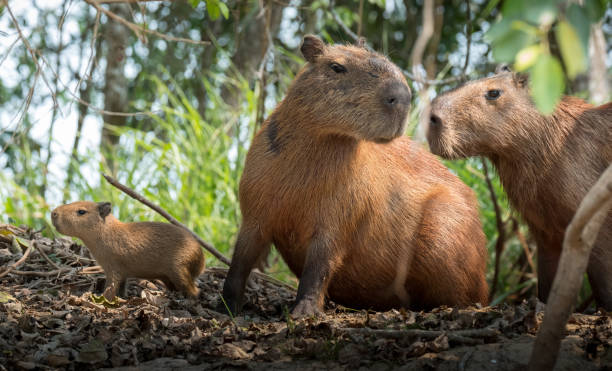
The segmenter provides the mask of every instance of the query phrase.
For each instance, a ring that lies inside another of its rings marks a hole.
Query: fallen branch
[[[401,339],[420,338],[433,340],[443,334],[447,335],[449,341],[464,344],[473,345],[480,342],[475,339],[491,338],[499,335],[499,331],[491,328],[473,329],[449,331],[435,330],[407,329],[403,330],[389,329],[355,328],[339,328],[338,331],[348,335],[362,335],[396,339]]]
[[[115,179],[103,173],[103,176],[110,184],[119,189],[131,197],[149,207],[158,213],[170,222],[170,223],[180,227],[186,230],[198,241],[201,246],[207,250],[223,263],[229,266],[231,261],[227,258],[210,244],[201,239],[197,234],[173,217],[159,206],[154,204],[143,196],[126,186],[120,183]]]
[[[588,262],[591,251],[600,229],[608,215],[608,211],[612,206],[612,165],[610,165],[584,198],[566,230],[559,264],[548,300],[544,319],[533,348],[529,365],[529,370],[552,370],[556,362],[566,324],[576,300]]]
[[[9,273],[24,276],[37,276],[44,277],[59,276],[59,275],[73,270],[73,268],[61,268],[56,270],[48,271],[20,271],[14,270]]]
[[[27,249],[21,258],[16,262],[5,270],[4,272],[0,273],[0,278],[5,276],[10,273],[16,268],[25,262],[30,254],[32,250],[32,246],[30,244]]]
[[[32,243],[33,245],[38,251],[45,260],[56,269],[60,269],[60,268],[56,263],[52,261],[38,244],[36,241],[33,241]]]

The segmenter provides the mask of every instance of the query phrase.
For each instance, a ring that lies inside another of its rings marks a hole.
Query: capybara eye
[[[343,73],[347,72],[346,68],[343,66],[337,63],[332,63],[331,62],[330,67],[334,72],[339,73]]]
[[[77,211],[78,216],[79,215],[83,215],[86,214],[86,210],[81,209]]]
[[[369,75],[374,78],[378,78],[379,76],[373,73],[369,72],[368,73]]]
[[[492,90],[488,90],[485,96],[486,99],[489,100],[495,100],[499,98],[501,94],[501,90],[493,89]]]

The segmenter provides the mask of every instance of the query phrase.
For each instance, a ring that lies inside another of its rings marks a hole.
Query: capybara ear
[[[367,42],[365,38],[366,37],[359,37],[357,41],[357,46],[361,48],[366,48]]]
[[[508,65],[506,64],[499,64],[496,68],[495,73],[498,74],[503,73],[512,72],[512,71]]]
[[[109,202],[100,202],[96,205],[98,205],[98,209],[99,213],[103,220],[106,216],[110,214],[111,210],[111,203]]]
[[[312,35],[306,35],[303,39],[302,44],[300,49],[305,59],[309,62],[313,62],[320,56],[324,54],[326,46],[324,42],[316,36]]]
[[[524,88],[527,87],[528,79],[528,75],[523,73],[513,73],[513,80],[516,86],[520,88]]]

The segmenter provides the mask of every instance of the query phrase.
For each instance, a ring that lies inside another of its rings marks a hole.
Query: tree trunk
[[[128,38],[131,32],[127,27],[109,18],[104,31],[104,38],[107,48],[106,59],[107,63],[105,77],[104,98],[105,96],[104,108],[107,111],[120,112],[126,112],[128,104],[128,86],[124,71],[126,60],[126,49],[128,45]],[[108,167],[111,174],[116,175],[117,169],[112,157],[105,157],[105,153],[112,153],[119,140],[119,136],[110,129],[108,125],[117,126],[124,126],[126,123],[126,117],[111,115],[103,115],[104,125],[102,130],[101,147],[101,152],[106,161]],[[110,11],[125,19],[129,19],[129,6],[125,4],[118,3],[110,5]]]
[[[598,105],[607,102],[610,96],[610,88],[606,65],[606,43],[602,28],[602,21],[592,26],[589,41],[589,59],[591,63],[588,74],[588,80],[589,95],[592,102]]]
[[[266,8],[260,8],[257,4],[257,8],[248,10],[252,14],[247,14],[247,18],[236,36],[236,42],[237,48],[231,60],[237,74],[231,73],[228,74],[230,78],[237,78],[238,74],[250,81],[255,76],[268,48],[268,36],[265,31],[268,22],[269,32],[273,37],[276,33],[280,25],[284,4],[272,3],[270,0],[265,7],[269,7],[270,14],[268,18]],[[240,103],[241,95],[240,91],[230,84],[225,84],[222,89],[221,95],[223,100],[231,107],[237,107]]]

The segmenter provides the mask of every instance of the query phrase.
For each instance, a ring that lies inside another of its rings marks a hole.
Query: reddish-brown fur
[[[255,137],[248,153],[240,187],[240,200],[243,219],[223,294],[229,309],[235,312],[240,309],[246,280],[253,266],[273,242],[290,268],[300,279],[294,315],[310,315],[321,311],[325,296],[349,307],[383,309],[395,307],[428,308],[440,305],[466,305],[487,302],[487,287],[484,275],[486,259],[485,242],[473,192],[419,145],[401,136],[410,106],[410,91],[400,70],[383,56],[355,46],[328,46],[315,37],[306,36],[301,49],[308,62],[295,79],[287,94]]]
[[[108,202],[97,203],[86,201],[80,201],[61,206],[52,211],[52,221],[57,230],[61,233],[81,239],[104,270],[106,277],[105,297],[110,300],[114,298],[118,291],[123,291],[127,278],[161,279],[169,289],[182,291],[191,296],[198,296],[199,290],[193,281],[204,271],[205,260],[201,247],[189,232],[181,228],[167,223],[149,222],[123,223],[110,214],[111,206]]]
[[[489,78],[480,79],[437,97],[432,104],[432,113],[428,138],[433,152],[447,158],[485,155],[494,163],[512,204],[524,217],[538,246],[538,263],[539,297],[545,301],[551,287],[561,250],[565,230],[583,197],[612,161],[612,102],[595,108],[578,98],[564,97],[550,116],[540,114],[530,99],[526,76],[503,72]],[[612,310],[612,212],[605,221],[593,251],[588,270],[589,277],[596,298],[607,310]],[[486,99],[485,95],[494,89],[502,92],[497,99]]]

